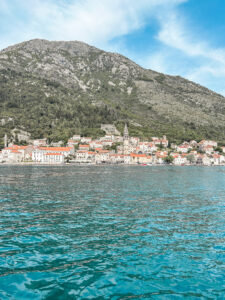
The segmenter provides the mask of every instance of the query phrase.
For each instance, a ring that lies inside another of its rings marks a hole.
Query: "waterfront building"
[[[131,159],[131,163],[134,164],[143,164],[152,163],[152,156],[147,156],[149,155],[143,154],[131,153],[130,155]]]
[[[187,158],[186,154],[176,154],[172,157],[174,157],[173,164],[176,165],[182,165],[187,164],[188,160],[187,162]]]
[[[27,146],[23,146],[13,145],[2,149],[2,154],[3,160],[7,162],[8,163],[12,163],[26,161],[31,161],[32,157],[32,152],[34,148],[32,145]]]
[[[58,153],[63,155],[63,157],[66,157],[74,154],[74,148],[72,147],[38,147],[32,151],[32,161],[41,163],[45,163],[46,161],[46,154],[51,153]],[[54,155],[53,158],[52,158],[48,160],[52,160],[54,159]],[[59,158],[55,158],[56,161]]]
[[[63,164],[65,160],[65,158],[63,154],[61,153],[55,153],[49,152],[51,153],[45,153],[43,156],[43,158],[42,163],[45,164]]]
[[[106,163],[108,162],[109,164],[109,157],[110,151],[106,150],[100,150],[96,153],[95,158],[95,163],[98,164],[102,163]]]

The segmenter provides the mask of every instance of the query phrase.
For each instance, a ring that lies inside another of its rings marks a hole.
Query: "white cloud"
[[[119,36],[125,35],[145,25],[146,18],[153,18],[157,9],[159,10],[174,6],[186,0],[122,0],[71,0],[66,2],[65,0],[32,0],[32,4],[26,0],[15,0],[9,1],[3,0],[0,3],[0,11],[8,13],[15,7],[20,7],[21,18],[15,20],[15,25],[13,29],[14,33],[8,32],[7,34],[14,36],[18,39],[24,40],[28,36],[40,37],[58,40],[78,40],[97,45],[102,45]],[[15,18],[19,18],[16,14]]]
[[[161,43],[160,51],[156,53],[151,54],[148,59],[148,68],[154,68],[160,72],[164,72],[172,74],[182,75],[188,79],[197,82],[210,88],[220,93],[224,94],[224,86],[223,82],[225,81],[225,49],[221,48],[215,48],[202,39],[198,35],[193,28],[190,28],[188,24],[183,21],[182,23],[181,19],[185,20],[184,16],[179,15],[175,7],[174,9],[167,11],[163,11],[163,13],[156,16],[160,26],[156,39]]]
[[[144,67],[148,67],[161,72],[180,75],[208,86],[222,93],[224,90],[222,80],[224,83],[225,77],[225,49],[217,49],[210,45],[199,37],[193,28],[189,28],[184,15],[181,15],[177,8],[183,3],[189,0],[91,0],[34,0],[30,1],[24,0],[0,0],[0,49],[15,43],[34,38],[44,38],[52,40],[80,40],[104,49],[113,51],[122,52],[128,56],[132,57]],[[152,20],[158,22],[158,32],[155,38],[158,42],[158,50],[142,58],[130,52],[126,45],[119,42],[117,38],[130,34],[136,30],[143,28]]]
[[[187,55],[195,57],[197,56],[214,60],[225,64],[225,49],[214,49],[209,46],[206,41],[201,41],[199,37],[195,37],[185,28],[185,24],[179,21],[179,18],[175,11],[173,14],[167,15],[162,21],[162,18],[159,18],[161,29],[159,32],[157,37],[159,41],[166,45],[177,49],[181,51]]]

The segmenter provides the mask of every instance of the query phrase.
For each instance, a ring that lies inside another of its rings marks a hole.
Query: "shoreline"
[[[21,163],[0,163],[0,166],[38,166],[42,167],[42,166],[46,167],[50,167],[52,166],[56,167],[75,166],[81,167],[88,166],[95,166],[103,167],[101,166],[113,167],[122,166],[126,167],[128,166],[132,167],[136,166],[143,167],[169,167],[167,166],[174,167],[224,167],[225,165],[225,164],[215,165],[191,164],[193,165],[184,165],[164,164],[153,164],[149,165],[141,164],[94,164],[78,163],[74,163],[54,164],[43,164],[32,162],[23,162]]]

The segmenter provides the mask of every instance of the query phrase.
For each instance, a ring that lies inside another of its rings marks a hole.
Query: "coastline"
[[[121,166],[128,167],[132,167],[136,166],[143,167],[169,167],[167,166],[174,167],[224,167],[225,165],[225,164],[212,165],[196,164],[177,165],[173,164],[153,164],[149,165],[143,164],[103,164],[105,163],[99,164],[77,163],[73,163],[55,164],[43,164],[32,162],[23,162],[21,163],[1,163],[0,166],[34,166],[43,167],[41,166],[48,167],[53,167],[51,166],[58,167],[73,166],[82,167],[93,166],[98,167],[96,166],[103,167],[101,166],[113,167],[117,167]]]

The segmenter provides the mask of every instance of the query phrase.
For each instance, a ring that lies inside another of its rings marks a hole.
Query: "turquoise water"
[[[220,167],[114,167],[82,167],[65,166],[61,167],[9,166],[0,166],[0,299],[216,299],[225,299],[225,167]]]

